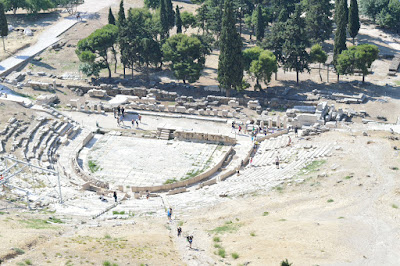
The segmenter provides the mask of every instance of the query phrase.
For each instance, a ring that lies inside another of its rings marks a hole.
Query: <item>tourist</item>
[[[117,120],[117,124],[119,127],[120,123],[120,119],[118,115]]]
[[[252,165],[253,161],[253,157],[251,157],[250,160],[250,165]]]
[[[132,125],[132,129],[134,127],[135,121],[136,120],[132,119],[131,123]]]
[[[121,120],[119,121],[123,124],[121,125],[124,125],[124,119],[122,115],[121,115],[119,119]]]
[[[234,131],[235,131],[235,123],[236,122],[232,121],[232,128],[231,132]]]
[[[280,165],[279,158],[277,155],[275,162],[276,164],[276,168],[279,169],[279,163]]]
[[[98,198],[103,202],[108,202],[108,200],[104,198],[104,195],[102,195]]]
[[[298,137],[298,128],[299,127],[295,126],[294,131],[296,137]]]
[[[288,142],[287,146],[291,146],[291,138],[292,137],[288,136]]]
[[[264,131],[264,135],[267,136],[267,129],[265,127]]]
[[[123,118],[125,114],[125,108],[123,107],[121,108],[122,116]]]
[[[138,115],[138,119],[141,123],[141,119],[142,117],[139,113]]]
[[[191,249],[192,248],[193,236],[194,235],[190,235],[188,236],[187,237],[187,241],[189,242],[190,248]]]
[[[146,197],[147,200],[149,200],[150,194],[151,193],[147,192]]]
[[[115,112],[117,112],[115,108],[113,108],[114,118],[117,118],[117,113]]]
[[[180,237],[182,232],[182,228],[180,227],[178,227],[177,230],[177,236]]]
[[[172,219],[172,208],[169,208],[167,212],[168,220],[171,221]]]
[[[139,126],[139,120],[136,120],[137,129]]]
[[[239,125],[238,130],[238,131],[240,134],[242,129],[241,125]]]
[[[118,115],[119,117],[121,113],[121,109],[119,105],[117,108]]]
[[[117,201],[117,193],[118,192],[114,191],[113,196],[115,200],[116,203]]]

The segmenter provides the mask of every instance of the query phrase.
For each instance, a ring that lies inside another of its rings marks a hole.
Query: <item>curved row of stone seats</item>
[[[267,190],[282,184],[287,180],[291,179],[299,174],[299,171],[317,158],[322,158],[326,156],[330,156],[332,149],[332,145],[321,145],[314,148],[310,148],[305,145],[299,144],[293,147],[289,147],[285,148],[286,152],[279,150],[259,151],[254,157],[254,162],[260,161],[262,156],[269,157],[279,152],[287,158],[287,163],[283,163],[278,170],[274,164],[263,166],[250,165],[241,170],[240,175],[234,175],[224,181],[211,186],[181,194],[168,196],[169,203],[177,209],[194,209],[207,203],[211,204],[217,202],[225,201],[224,195],[234,196],[238,196],[255,192],[262,190]],[[296,182],[303,182],[302,178],[293,181]],[[268,155],[264,156],[266,152]]]

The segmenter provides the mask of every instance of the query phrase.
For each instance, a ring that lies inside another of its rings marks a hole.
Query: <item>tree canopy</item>
[[[377,46],[369,44],[361,44],[363,45],[353,46],[348,49],[349,50],[345,50],[338,56],[337,63],[337,68],[338,74],[342,75],[353,74],[356,69],[360,70],[363,76],[362,82],[365,83],[365,76],[369,74],[369,69],[374,61],[378,58],[379,51]]]
[[[95,31],[90,35],[86,38],[79,41],[77,46],[76,53],[83,64],[82,70],[85,74],[98,76],[101,69],[107,68],[109,73],[109,77],[111,77],[111,70],[109,64],[109,53],[110,49],[113,49],[117,39],[118,31],[118,27],[112,24],[108,24],[102,28]]]
[[[201,71],[204,67],[205,60],[202,51],[202,45],[200,40],[196,37],[192,37],[182,34],[177,34],[167,39],[165,43],[162,47],[163,54],[166,61],[170,61],[172,64],[172,69],[175,77],[182,80],[185,84],[187,80],[190,83],[197,81],[200,77]]]

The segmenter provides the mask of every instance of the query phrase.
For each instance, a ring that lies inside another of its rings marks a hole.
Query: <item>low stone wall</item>
[[[237,140],[228,136],[212,134],[204,133],[193,132],[181,131],[175,131],[174,134],[174,138],[178,140],[186,140],[201,141],[205,141],[215,143],[223,143],[226,145],[235,145]]]
[[[75,171],[75,174],[91,185],[97,187],[107,189],[109,189],[109,184],[101,181],[97,180],[89,174],[84,171],[80,166],[78,163],[78,157],[80,152],[85,145],[93,138],[94,135],[91,131],[85,138],[75,153],[75,154],[71,161],[72,165],[72,167]]]
[[[99,86],[91,86],[71,85],[67,85],[68,88],[72,90],[80,90],[84,93],[88,93],[91,90],[102,90],[106,92],[110,96],[115,96],[119,94],[126,95],[142,97],[146,96],[150,93],[154,94],[157,100],[162,101],[174,101],[178,95],[176,92],[169,92],[164,90],[156,89],[148,89],[144,87],[124,88],[120,88],[113,85],[104,84]]]
[[[180,188],[186,187],[202,181],[208,178],[219,170],[222,166],[224,162],[233,149],[231,146],[230,148],[216,165],[210,169],[203,173],[193,178],[188,179],[188,180],[177,182],[172,184],[168,184],[149,187],[131,187],[132,191],[133,192],[148,191],[150,192],[167,191],[175,189]]]

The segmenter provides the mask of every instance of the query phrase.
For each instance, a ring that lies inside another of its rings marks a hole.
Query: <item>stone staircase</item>
[[[160,128],[159,130],[158,128],[157,134],[158,138],[164,140],[170,140],[174,138],[174,136],[173,135],[175,130],[171,129],[166,129]]]

